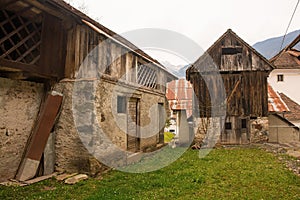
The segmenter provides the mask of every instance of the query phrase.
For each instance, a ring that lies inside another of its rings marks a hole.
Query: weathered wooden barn
[[[229,29],[226,33],[221,36],[191,67],[189,67],[186,73],[187,79],[192,83],[197,99],[194,110],[194,116],[199,119],[208,118],[215,118],[221,125],[224,124],[221,128],[220,142],[224,144],[243,144],[253,142],[255,136],[250,136],[256,131],[252,130],[256,128],[262,129],[262,125],[258,124],[258,118],[268,117],[268,101],[267,78],[273,67],[267,60],[231,30]]]
[[[166,82],[177,78],[170,73],[157,61],[128,41],[90,18],[61,0],[2,0],[0,6],[0,109],[1,114],[0,125],[0,181],[15,178],[22,180],[26,180],[42,174],[48,174],[54,171],[83,172],[95,175],[105,167],[94,158],[100,148],[107,153],[107,157],[112,156],[108,150],[114,145],[127,152],[137,152],[151,148],[163,142],[163,131],[164,121],[162,108],[166,105],[165,98],[165,88]],[[105,139],[101,138],[100,131],[106,134],[111,143],[105,145]],[[144,135],[148,129],[156,132],[151,135]],[[83,145],[86,141],[90,145]]]

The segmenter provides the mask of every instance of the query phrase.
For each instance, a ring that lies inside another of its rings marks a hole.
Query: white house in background
[[[179,136],[179,140],[184,143],[188,143],[191,139],[189,134],[188,123],[188,118],[192,117],[193,101],[193,90],[192,86],[189,82],[184,79],[180,79],[178,80],[174,80],[168,83],[167,84],[166,96],[168,100],[169,105],[171,112],[170,122],[171,124],[168,131],[169,131]]]
[[[289,97],[295,101],[300,105],[300,53],[299,49],[296,49],[296,45],[300,43],[300,34],[291,44],[290,44],[276,55],[270,61],[276,68],[270,73],[269,80],[270,85],[274,88],[275,91],[286,94]]]

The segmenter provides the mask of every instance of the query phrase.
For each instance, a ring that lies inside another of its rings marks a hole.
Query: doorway
[[[140,122],[139,105],[140,104],[139,99],[135,98],[129,98],[127,106],[128,106],[127,123],[127,151],[134,152],[138,152],[140,149],[140,141],[139,126]]]

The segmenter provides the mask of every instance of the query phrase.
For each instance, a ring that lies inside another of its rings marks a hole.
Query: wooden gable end
[[[211,56],[211,65],[215,65],[222,72],[245,71],[270,71],[274,68],[271,63],[254,49],[238,36],[231,30],[229,29],[226,33],[221,36],[207,51],[207,52],[196,61],[193,66],[197,71],[206,71],[209,69],[207,61],[207,55]],[[191,72],[194,70],[190,70]]]
[[[267,79],[269,73],[273,68],[271,64],[262,56],[230,30],[228,30],[212,47],[208,49],[206,53],[187,70],[187,78],[193,85],[194,91],[196,95],[198,103],[198,107],[196,106],[195,110],[199,111],[199,117],[211,117],[212,115],[221,116],[223,109],[226,109],[226,115],[231,116],[258,117],[267,116],[268,112]],[[210,113],[213,111],[222,111],[219,113]]]

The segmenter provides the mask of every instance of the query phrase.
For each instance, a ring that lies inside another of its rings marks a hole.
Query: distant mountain
[[[253,46],[255,49],[265,57],[268,59],[269,59],[275,56],[281,50],[280,48],[283,38],[283,36],[279,37],[276,37],[272,38],[259,42],[255,43]],[[300,30],[296,30],[286,35],[286,37],[282,48],[284,48],[288,45],[300,34]],[[300,49],[300,45],[296,47],[298,48],[296,49]]]
[[[185,76],[185,70],[187,69],[183,69],[186,67],[183,65],[178,65],[176,66],[167,61],[162,61],[161,63],[171,72],[179,78],[184,78]]]

